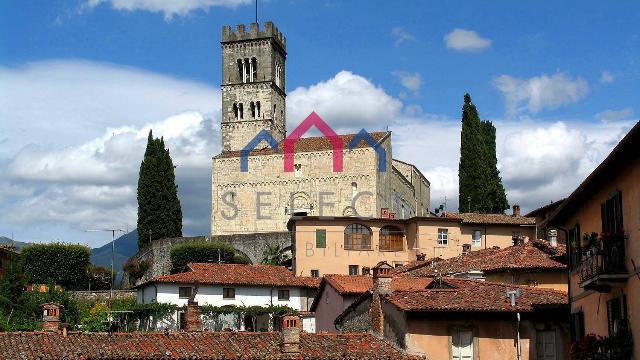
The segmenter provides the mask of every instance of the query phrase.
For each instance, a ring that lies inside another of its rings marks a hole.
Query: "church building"
[[[430,183],[414,165],[392,158],[392,135],[390,131],[368,133],[368,141],[363,140],[356,144],[358,134],[295,138],[287,137],[286,116],[286,39],[271,22],[266,22],[262,30],[257,23],[252,23],[247,31],[244,25],[238,25],[234,32],[229,25],[222,28],[222,116],[221,121],[222,151],[212,159],[212,200],[211,233],[217,235],[287,231],[287,222],[293,216],[358,216],[375,218],[388,215],[399,218],[429,215]],[[285,140],[295,141],[292,168],[285,170]],[[252,150],[246,147],[266,133],[271,136]],[[336,171],[335,162],[337,141],[343,168]],[[243,160],[247,168],[242,169]]]

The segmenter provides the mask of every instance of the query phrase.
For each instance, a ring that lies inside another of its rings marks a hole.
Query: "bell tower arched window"
[[[242,119],[243,119],[243,105],[241,102],[239,105],[239,118]]]
[[[237,103],[234,103],[233,106],[233,110],[234,118],[237,120],[239,117],[239,111]]]
[[[251,66],[251,77],[250,81],[253,82],[258,80],[257,73],[257,60],[254,56],[251,60],[250,64]]]
[[[260,118],[260,101],[257,101],[256,103],[257,117]]]
[[[256,110],[255,103],[253,102],[250,103],[250,108],[251,116],[252,118],[256,118]]]

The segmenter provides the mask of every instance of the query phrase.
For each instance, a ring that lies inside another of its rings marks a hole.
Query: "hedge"
[[[22,249],[22,255],[24,263],[24,271],[31,283],[54,283],[70,290],[83,289],[88,286],[88,268],[90,264],[90,258],[91,252],[89,247],[82,245],[56,243],[38,244],[26,246]]]
[[[181,244],[176,245],[171,248],[170,254],[172,266],[172,273],[187,272],[187,265],[192,262],[209,263],[247,263],[248,259],[238,254],[232,245],[223,242],[215,241],[206,242],[200,241]]]

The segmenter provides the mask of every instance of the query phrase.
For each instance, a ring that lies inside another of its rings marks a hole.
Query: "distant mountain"
[[[0,244],[9,244],[11,243],[16,246],[17,250],[20,251],[24,246],[32,244],[30,243],[22,242],[18,241],[11,241],[13,240],[7,237],[1,236],[0,237]]]
[[[137,242],[138,238],[137,230],[133,230],[132,232],[123,235],[115,240],[114,265],[114,269],[117,273],[117,282],[121,279],[123,272],[122,268],[127,259],[134,255],[138,250]],[[101,247],[92,249],[91,263],[97,266],[101,266],[110,269],[111,264],[112,248],[111,242],[109,242]]]

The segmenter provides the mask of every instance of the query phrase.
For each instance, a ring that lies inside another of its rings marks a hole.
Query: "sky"
[[[640,117],[640,3],[636,1],[490,2],[458,1],[368,1],[260,0],[258,22],[273,21],[287,38],[287,121],[289,130],[313,110],[341,133],[391,129],[394,158],[415,163],[431,182],[431,208],[446,201],[448,210],[457,210],[457,169],[459,158],[461,109],[464,92],[469,92],[481,115],[496,125],[499,168],[511,204],[521,204],[523,213],[568,195],[603,159]],[[137,177],[149,129],[165,139],[174,161],[184,217],[184,235],[198,235],[210,233],[210,158],[220,151],[220,122],[221,26],[255,22],[255,2],[248,0],[130,0],[0,1],[0,236],[14,236],[15,240],[36,242],[63,241],[98,246],[110,241],[110,234],[85,231],[103,228],[135,229]]]

